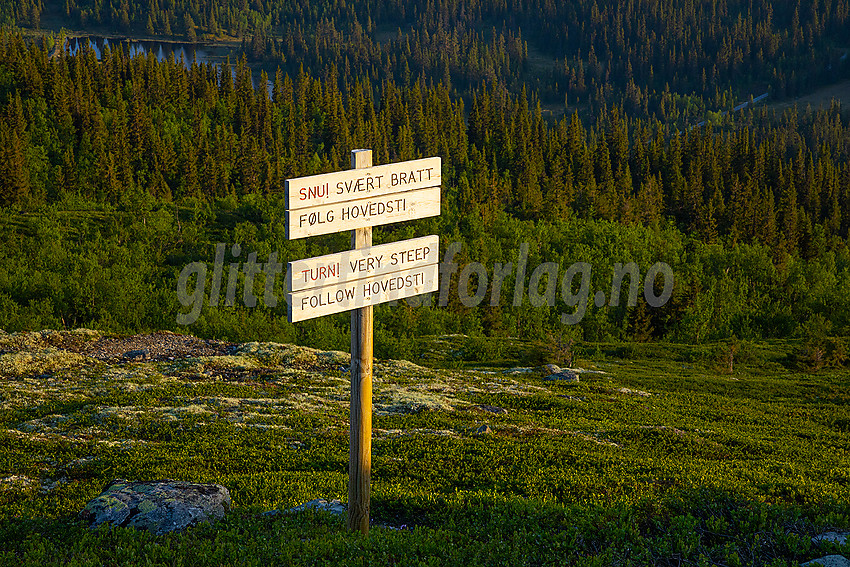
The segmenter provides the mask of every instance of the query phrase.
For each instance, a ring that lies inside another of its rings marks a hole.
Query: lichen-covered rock
[[[386,388],[382,389],[376,399],[374,405],[376,415],[388,415],[402,413],[414,413],[425,410],[432,411],[454,411],[453,402],[460,403],[449,395],[439,393],[391,385]]]
[[[85,356],[52,347],[48,347],[30,351],[19,351],[0,354],[0,375],[7,376],[21,376],[49,372],[64,368],[79,366],[85,362]]]
[[[323,351],[307,347],[289,344],[250,342],[242,345],[237,349],[236,353],[253,358],[263,365],[272,367],[297,365],[304,366],[326,365],[337,366],[350,364],[350,354],[338,351]]]
[[[86,329],[78,329],[71,331],[57,331],[48,329],[44,331],[7,333],[0,330],[0,352],[33,351],[39,350],[50,347],[78,352],[77,349],[100,337],[100,332]]]
[[[562,370],[559,366],[549,363],[551,364],[545,364],[541,366],[538,370],[544,377],[554,374],[560,373]]]
[[[173,531],[178,531],[199,523],[221,519],[232,505],[229,492],[225,487],[215,484],[198,484],[168,479],[150,482],[131,482],[117,478],[98,496],[90,501],[80,513],[80,518],[92,528],[104,523],[109,523],[115,526],[129,526],[158,535]]]

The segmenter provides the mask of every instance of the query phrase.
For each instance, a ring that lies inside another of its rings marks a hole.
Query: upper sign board
[[[440,187],[422,189],[330,204],[286,211],[286,232],[288,240],[336,232],[440,215]]]
[[[287,288],[293,292],[325,286],[334,285],[373,276],[387,274],[409,268],[413,268],[438,263],[439,236],[433,235],[413,239],[332,254],[290,262],[287,272],[288,282]]]
[[[285,180],[286,209],[295,210],[367,198],[375,198],[385,195],[438,186],[441,184],[441,157],[433,157],[365,168],[353,169]]]

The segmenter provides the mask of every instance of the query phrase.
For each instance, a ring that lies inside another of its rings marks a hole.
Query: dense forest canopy
[[[448,307],[403,304],[378,308],[378,352],[403,356],[410,336],[450,332],[544,338],[568,334],[591,340],[706,339],[847,335],[850,308],[850,127],[843,107],[777,111],[762,107],[721,115],[749,93],[765,92],[778,99],[849,74],[843,34],[849,9],[846,1],[776,6],[766,2],[696,2],[673,8],[656,2],[592,3],[419,2],[231,3],[66,0],[63,16],[78,25],[197,39],[227,35],[241,38],[243,56],[217,67],[129,56],[121,46],[105,49],[100,60],[90,48],[72,56],[50,35],[34,39],[13,30],[0,35],[0,231],[8,245],[0,253],[0,329],[88,325],[117,330],[176,328],[176,314],[184,311],[173,290],[181,268],[194,260],[212,261],[216,242],[238,243],[262,259],[277,251],[283,261],[345,248],[344,237],[334,236],[291,242],[284,239],[282,186],[285,178],[345,168],[351,148],[372,147],[376,164],[434,155],[443,157],[443,216],[377,230],[377,242],[430,233],[465,244],[456,261],[494,264],[515,261],[523,241],[531,244],[529,264],[554,261],[563,269],[580,260],[594,265],[592,289],[607,289],[614,263],[636,261],[643,275],[657,260],[670,263],[677,278],[672,300],[662,309],[625,305],[590,308],[580,324],[566,329],[559,318],[569,305],[512,307],[508,296],[498,305],[466,306],[452,292]],[[293,326],[285,321],[286,304],[264,305],[206,307],[190,331],[211,336],[309,341],[321,346],[345,347],[346,323],[340,315]],[[34,27],[58,6],[38,1],[2,7],[4,21]],[[269,78],[263,70],[256,89],[259,60],[278,69]]]
[[[708,112],[719,113],[764,92],[777,99],[797,95],[850,74],[846,33],[850,6],[846,0],[824,0],[816,2],[723,1],[711,0],[671,4],[655,0],[554,2],[550,0],[515,1],[413,0],[290,2],[279,0],[227,0],[223,2],[196,0],[24,0],[6,6],[0,21],[35,27],[44,22],[61,22],[68,27],[195,41],[235,37],[251,60],[270,60],[294,76],[302,64],[311,75],[322,78],[332,69],[347,85],[353,77],[369,77],[376,82],[389,78],[404,88],[415,82],[441,81],[465,95],[483,83],[506,88],[517,95],[525,85],[554,111],[581,109],[593,117],[606,106],[618,105],[632,116],[653,117],[682,126],[702,121]]]

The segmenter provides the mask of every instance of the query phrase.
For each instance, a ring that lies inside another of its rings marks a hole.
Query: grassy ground
[[[790,100],[781,101],[771,106],[780,110],[792,107],[796,105],[799,110],[803,111],[810,106],[814,109],[821,108],[828,109],[833,101],[846,104],[850,101],[850,80],[848,80],[821,88],[809,94]]]
[[[95,332],[0,335],[0,540],[0,565],[268,565],[477,565],[786,565],[835,552],[850,556],[850,546],[811,543],[813,534],[850,528],[850,454],[849,375],[844,369],[807,374],[789,368],[790,344],[745,345],[733,374],[722,373],[716,361],[724,345],[584,345],[575,366],[583,367],[579,384],[546,380],[538,373],[510,367],[540,345],[476,342],[461,336],[423,340],[417,347],[431,368],[400,361],[376,363],[372,506],[374,527],[368,539],[345,532],[342,520],[323,512],[263,517],[262,511],[287,508],[311,499],[347,497],[347,354],[265,343],[244,344],[230,356],[109,364],[72,353],[70,345],[99,338]],[[115,477],[139,480],[167,478],[223,484],[230,490],[235,508],[224,521],[157,538],[122,527],[89,532],[75,515]],[[472,360],[472,351],[499,351],[500,367]],[[475,434],[486,423],[493,433]]]

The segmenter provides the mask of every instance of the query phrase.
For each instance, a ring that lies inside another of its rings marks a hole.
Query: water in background
[[[150,40],[120,39],[92,36],[87,37],[72,37],[67,40],[69,54],[76,55],[87,44],[94,52],[99,61],[106,46],[113,50],[120,46],[132,57],[145,56],[149,53],[153,53],[160,62],[172,58],[176,61],[183,61],[184,66],[189,69],[193,63],[198,64],[210,63],[219,67],[231,50],[227,48],[208,48],[201,44],[196,44]],[[256,89],[260,80],[259,71],[252,72],[252,79]],[[271,95],[273,85],[271,81],[265,86]],[[231,72],[235,78],[235,65],[231,65]]]
[[[188,69],[192,63],[201,64],[212,61],[209,52],[201,45],[186,44],[182,43],[126,39],[114,39],[93,37],[73,37],[68,39],[68,50],[70,54],[76,55],[84,45],[88,45],[95,53],[99,60],[106,45],[113,49],[121,45],[127,53],[134,57],[140,55],[155,54],[158,60],[163,61],[172,56],[175,61],[183,61]]]

